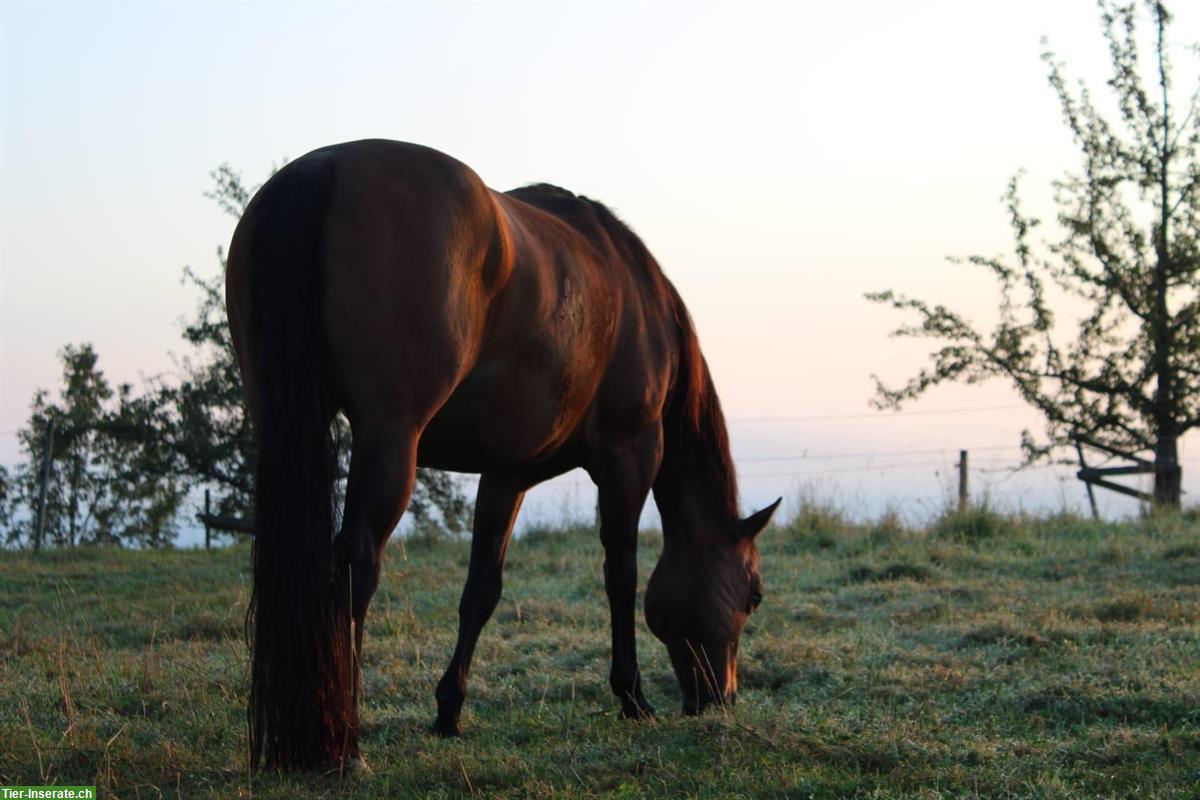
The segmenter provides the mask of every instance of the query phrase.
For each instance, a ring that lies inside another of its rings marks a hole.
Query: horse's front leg
[[[654,710],[643,694],[635,638],[638,520],[661,462],[662,442],[660,429],[656,426],[638,437],[601,445],[589,470],[598,488],[601,539],[605,550],[604,575],[611,615],[612,648],[611,689],[620,700],[622,717],[636,719],[654,717]]]
[[[468,574],[459,607],[459,628],[456,648],[446,672],[436,690],[438,712],[433,731],[444,736],[457,736],[460,732],[459,718],[466,695],[466,683],[474,650],[482,629],[493,613],[501,597],[503,565],[509,538],[525,492],[514,482],[491,475],[483,475],[480,480],[475,507],[472,542]]]

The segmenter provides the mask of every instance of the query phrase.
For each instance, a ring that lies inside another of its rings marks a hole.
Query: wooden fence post
[[[1099,519],[1098,507],[1095,497],[1092,483],[1089,481],[1085,483],[1093,520],[1098,521]],[[1076,448],[1081,470],[1088,469],[1081,443],[1077,438],[1074,443]]]
[[[960,450],[958,490],[958,506],[960,514],[968,510],[969,503],[968,470],[968,450]]]
[[[55,427],[55,417],[50,417],[47,426],[46,435],[43,452],[42,467],[39,482],[39,493],[33,546],[35,554],[41,551],[45,517],[46,497]]]
[[[211,542],[210,525],[209,521],[211,516],[210,511],[210,490],[205,488],[205,503],[204,507],[205,511],[204,517],[205,537],[205,550],[211,549]]]

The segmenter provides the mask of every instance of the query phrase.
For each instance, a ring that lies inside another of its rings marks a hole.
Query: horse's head
[[[712,703],[733,703],[737,690],[737,653],[741,632],[748,618],[761,602],[763,590],[755,537],[768,524],[780,501],[706,538],[711,547],[666,547],[650,578],[645,597],[645,615],[651,631],[666,645],[682,691],[684,713],[696,714]]]

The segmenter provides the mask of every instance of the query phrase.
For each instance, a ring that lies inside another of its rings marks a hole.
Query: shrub
[[[932,531],[936,537],[977,541],[1009,535],[1015,532],[1017,525],[1014,519],[993,509],[986,497],[981,503],[969,506],[964,509],[947,509],[934,523]]]

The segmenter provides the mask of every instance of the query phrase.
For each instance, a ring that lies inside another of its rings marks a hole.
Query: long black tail
[[[334,593],[333,570],[335,448],[329,428],[333,414],[326,338],[322,322],[324,221],[333,182],[330,163],[310,156],[283,168],[261,191],[254,202],[250,252],[252,333],[251,351],[257,377],[259,450],[256,479],[253,587],[248,625],[253,656],[248,717],[251,766],[273,769],[306,769],[340,765],[349,757],[355,723],[348,604]]]

